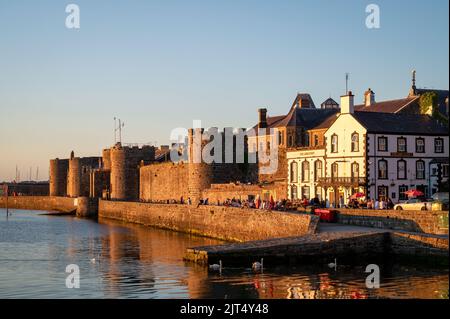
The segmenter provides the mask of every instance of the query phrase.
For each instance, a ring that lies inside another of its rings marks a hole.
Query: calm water
[[[42,212],[14,210],[7,220],[5,210],[0,209],[0,298],[381,298],[448,298],[449,284],[448,270],[425,270],[397,265],[382,269],[381,289],[369,290],[365,288],[365,276],[363,267],[340,267],[336,273],[324,265],[290,268],[274,268],[267,265],[263,275],[244,268],[224,269],[222,275],[209,272],[207,268],[183,262],[182,258],[186,248],[199,245],[220,244],[220,241],[146,227],[103,220],[98,222],[72,217],[42,216]],[[80,289],[69,289],[65,287],[66,276],[65,269],[68,264],[77,264],[80,269]],[[96,256],[95,264],[90,260]]]

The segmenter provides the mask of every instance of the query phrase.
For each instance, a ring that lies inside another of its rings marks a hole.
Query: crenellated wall
[[[137,147],[124,147],[118,142],[114,147],[110,149],[111,169],[111,174],[110,178],[111,186],[111,199],[120,200],[135,200],[139,198],[139,170],[140,166],[151,163],[155,158],[155,148],[151,146],[145,146],[141,148]]]

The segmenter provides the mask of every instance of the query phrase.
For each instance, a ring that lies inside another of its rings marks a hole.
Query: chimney
[[[266,128],[267,126],[267,109],[263,108],[259,108],[261,109],[258,109],[259,117],[258,128]]]
[[[369,88],[364,94],[364,102],[365,106],[370,106],[374,104],[375,102],[375,93]]]
[[[341,96],[341,114],[353,114],[354,112],[354,96],[350,90],[347,95]]]

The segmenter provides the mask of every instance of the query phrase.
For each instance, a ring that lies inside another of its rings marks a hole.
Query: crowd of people
[[[146,201],[146,202],[162,204],[171,204],[194,205],[198,206],[205,205],[245,208],[268,210],[295,210],[298,208],[308,209],[306,208],[339,208],[362,209],[374,209],[378,210],[389,209],[393,209],[394,204],[390,198],[386,198],[374,199],[362,197],[363,198],[354,198],[348,197],[346,204],[342,195],[337,203],[330,203],[329,199],[322,200],[317,197],[310,199],[305,198],[301,199],[291,200],[284,199],[274,200],[273,196],[270,196],[270,199],[262,199],[258,196],[252,199],[228,198],[222,201],[218,200],[213,202],[210,202],[209,198],[201,199],[195,204],[189,196],[186,200],[183,196],[178,200],[174,200]]]

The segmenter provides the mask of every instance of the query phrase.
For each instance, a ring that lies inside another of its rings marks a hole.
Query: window
[[[416,162],[416,179],[425,179],[425,165],[424,161],[420,160]]]
[[[309,182],[310,168],[309,162],[305,160],[305,161],[302,162],[302,182]]]
[[[297,186],[296,185],[292,185],[291,188],[291,199],[298,199],[297,188]]]
[[[378,199],[381,200],[387,200],[388,194],[389,194],[388,191],[388,187],[386,186],[378,186]]]
[[[323,161],[317,160],[314,165],[315,165],[315,179],[316,183],[323,175],[322,174],[322,162]]]
[[[404,160],[399,160],[397,163],[397,179],[406,179],[406,161]]]
[[[449,177],[449,165],[447,164],[443,164],[442,167],[442,173],[443,177],[447,177],[445,178]]]
[[[314,134],[313,141],[314,139],[314,146],[318,146],[319,144],[319,138],[317,134]]]
[[[400,185],[399,188],[399,200],[407,200],[408,198],[408,196],[404,193],[408,191],[408,186],[404,185]]]
[[[388,177],[388,172],[387,161],[385,160],[380,160],[378,163],[378,178],[381,179],[387,179]]]
[[[283,145],[283,143],[282,132],[280,131],[278,131],[278,143],[279,145]]]
[[[337,163],[333,163],[331,167],[332,178],[334,179],[338,177],[338,165]]]
[[[359,164],[357,163],[352,163],[351,168],[351,175],[352,179],[358,179],[359,177]]]
[[[402,137],[399,137],[397,140],[397,152],[407,152],[407,147],[406,138]]]
[[[292,162],[290,166],[290,171],[291,181],[292,183],[296,183],[298,180],[298,166],[297,162]]]
[[[331,138],[331,153],[337,153],[338,151],[338,136],[335,134],[333,134]]]
[[[288,138],[288,146],[291,147],[293,146],[293,138],[291,134]]]
[[[358,152],[359,150],[359,134],[357,133],[353,133],[351,137],[351,151],[354,152]]]
[[[435,153],[442,153],[444,152],[444,148],[443,139],[441,138],[436,138],[435,141]]]
[[[378,137],[378,151],[383,151],[387,152],[388,150],[388,142],[387,137]]]
[[[303,198],[310,199],[310,188],[309,186],[306,186],[302,187],[302,200]]]
[[[416,153],[425,153],[425,140],[422,138],[416,138]]]
[[[269,152],[270,150],[270,142],[269,140],[266,144],[266,152]]]

